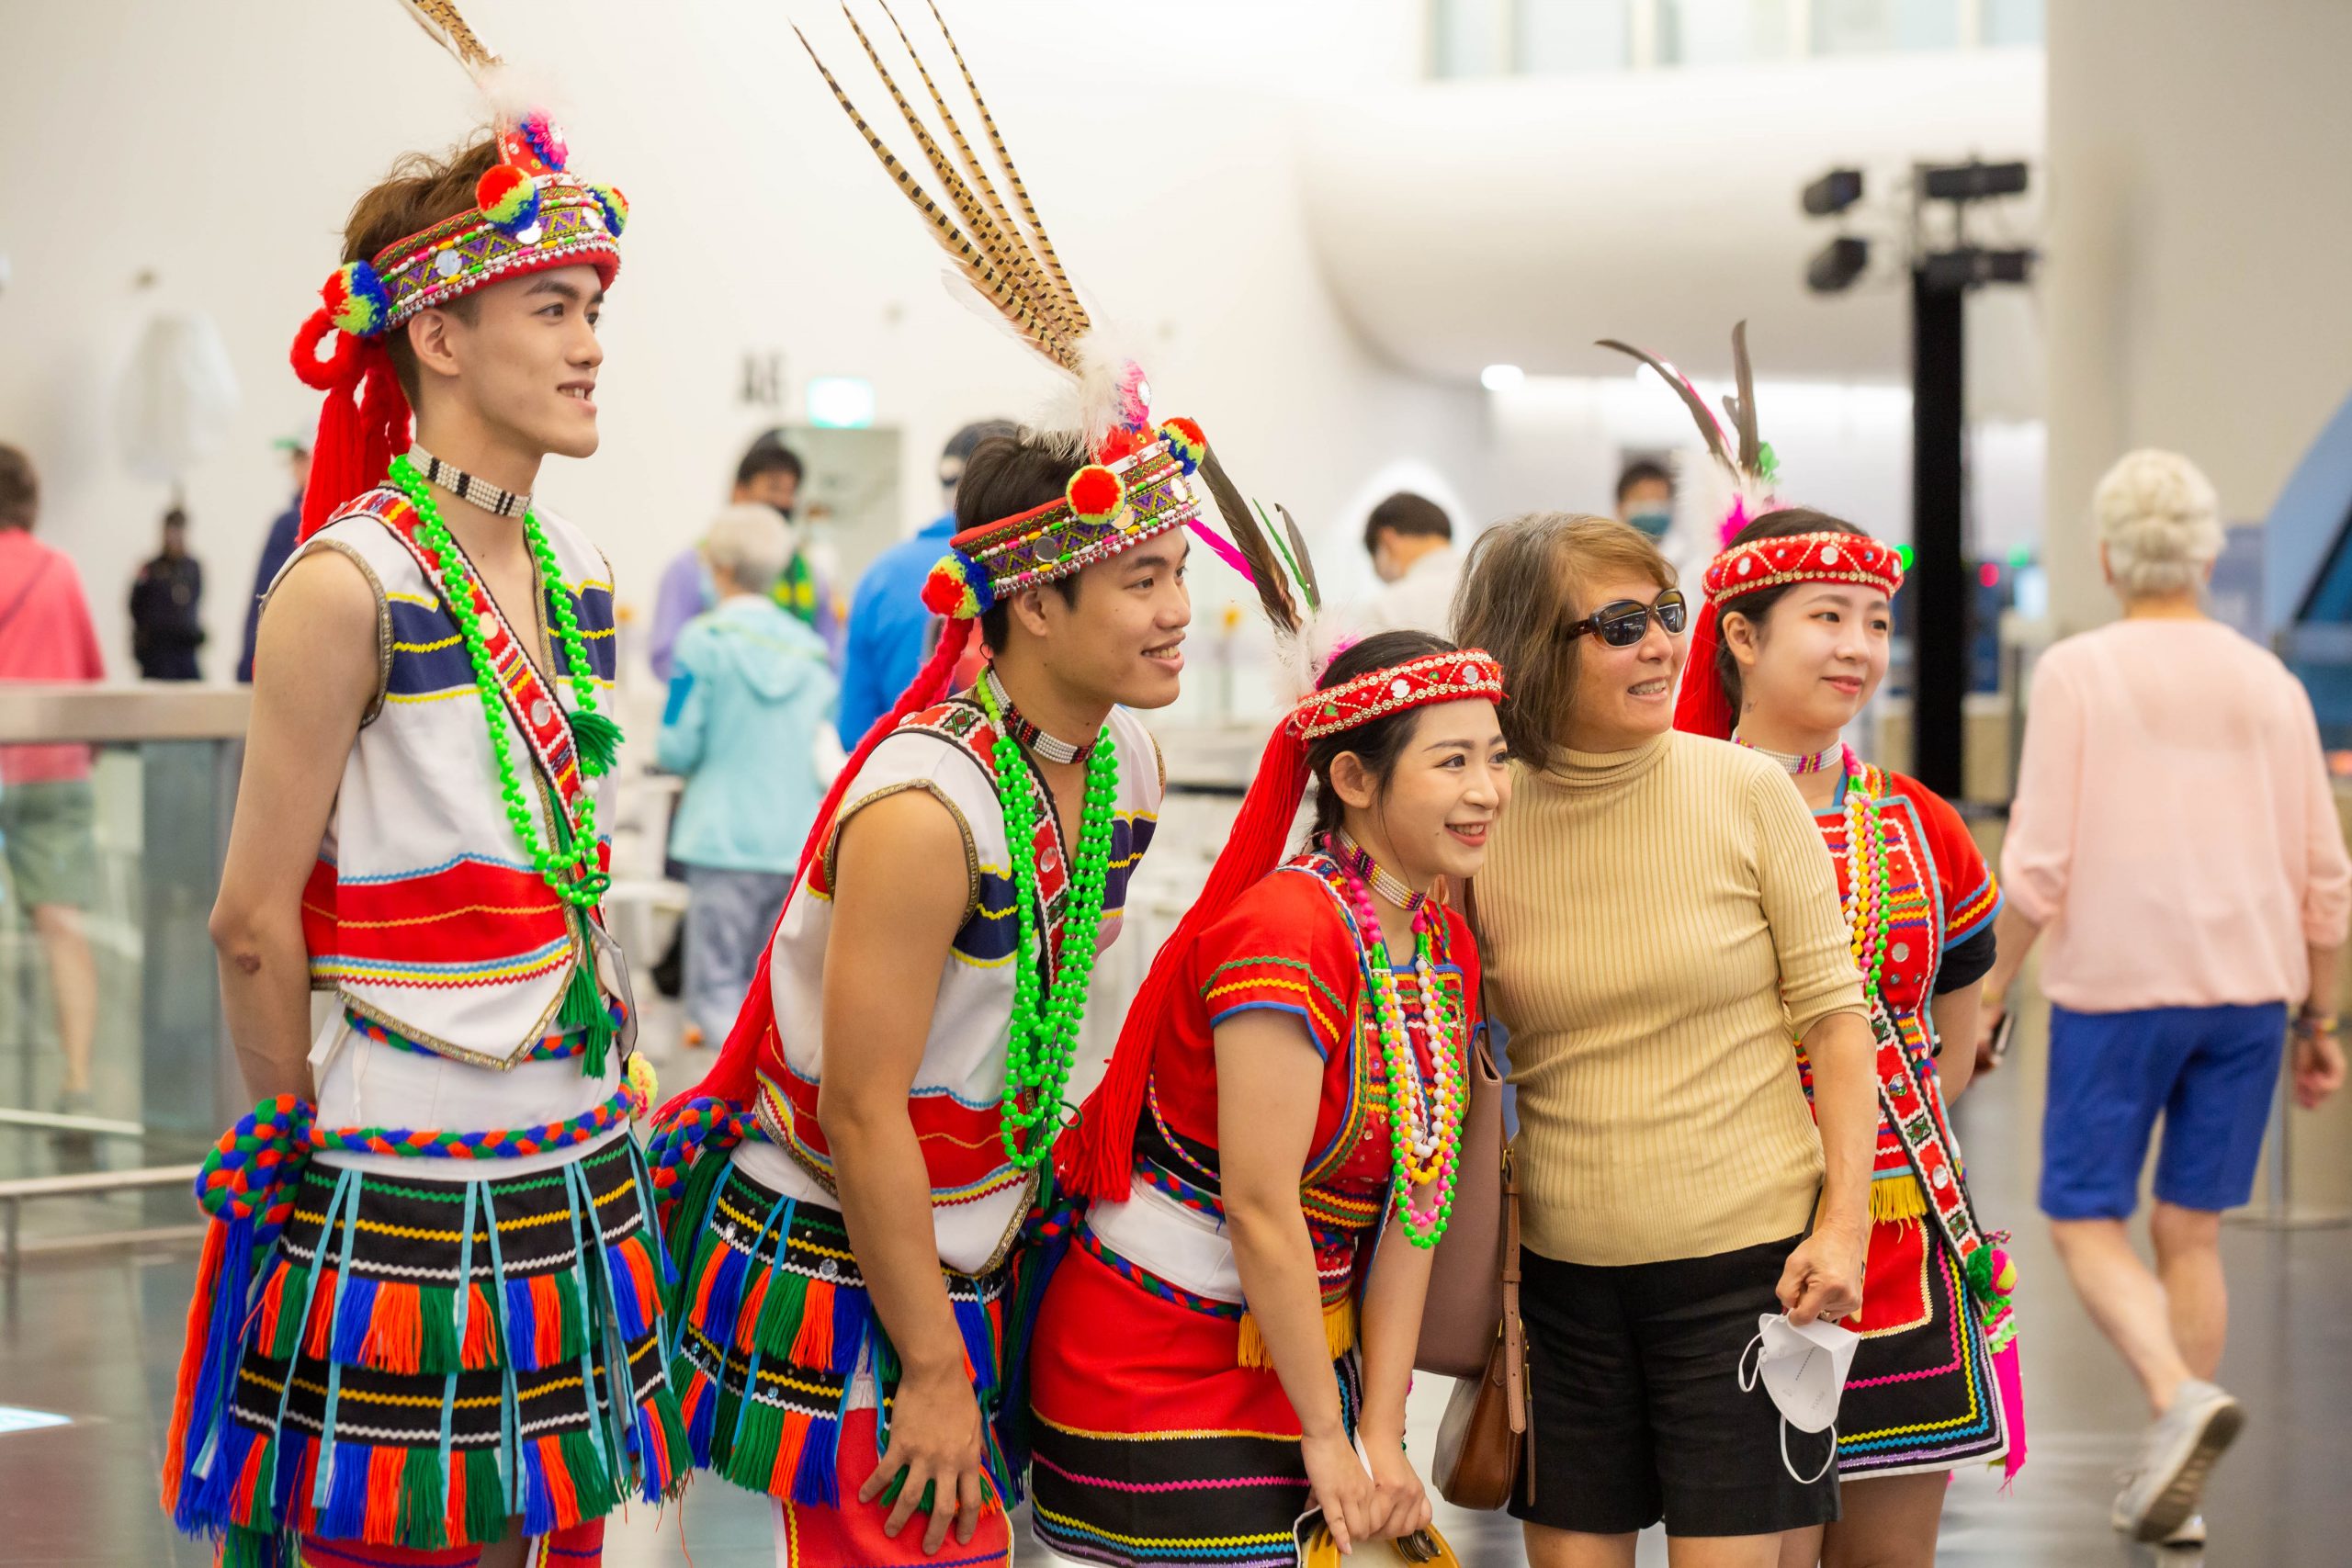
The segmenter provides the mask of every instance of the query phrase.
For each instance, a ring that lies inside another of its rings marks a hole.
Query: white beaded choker
[[[407,455],[427,481],[465,502],[499,516],[520,516],[529,510],[532,499],[528,493],[507,491],[435,457],[420,446],[413,443]]]

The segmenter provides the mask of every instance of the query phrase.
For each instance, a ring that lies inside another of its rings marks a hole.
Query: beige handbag
[[[1441,1496],[1454,1506],[1471,1510],[1490,1510],[1505,1506],[1523,1469],[1527,1475],[1527,1496],[1532,1503],[1535,1491],[1524,1335],[1520,1310],[1519,1207],[1516,1179],[1506,1153],[1502,1184],[1502,1261],[1498,1278],[1501,1298],[1500,1314],[1485,1362],[1476,1377],[1458,1381],[1440,1426],[1431,1472]]]

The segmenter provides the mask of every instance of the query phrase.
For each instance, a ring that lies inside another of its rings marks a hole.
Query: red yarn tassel
[[[831,1367],[833,1359],[834,1281],[815,1278],[807,1288],[799,1323],[790,1350],[790,1359],[797,1366],[820,1368]]]
[[[850,785],[876,746],[906,717],[939,703],[948,693],[954,671],[977,628],[974,620],[948,620],[939,644],[892,708],[868,730],[840,772],[820,807],[799,858],[786,908],[831,833],[836,814]],[[773,934],[763,948],[756,973],[717,1063],[701,1081],[664,1104],[656,1120],[663,1122],[694,1100],[713,1097],[741,1106],[751,1099],[763,1044],[775,1029],[770,972]]]
[[[419,1288],[410,1283],[382,1282],[378,1285],[372,1318],[361,1351],[363,1364],[396,1373],[414,1375],[421,1366],[422,1321]]]
[[[1064,1187],[1075,1195],[1117,1201],[1129,1193],[1134,1145],[1161,1019],[1175,1006],[1177,989],[1200,935],[1246,891],[1279,866],[1308,776],[1304,744],[1284,720],[1273,730],[1229,835],[1201,894],[1161,947],[1127,1012],[1104,1079],[1081,1108],[1077,1127],[1062,1141],[1058,1162]]]
[[[1727,693],[1717,671],[1717,651],[1722,647],[1718,611],[1709,603],[1699,613],[1686,662],[1673,721],[1676,729],[1717,739],[1730,739],[1735,720]]]
[[[167,1429],[167,1450],[162,1477],[162,1503],[167,1514],[176,1509],[185,1461],[185,1441],[193,1420],[196,1386],[202,1370],[202,1348],[209,1338],[216,1285],[223,1267],[228,1224],[216,1218],[207,1227],[183,1337],[184,1349],[176,1381],[173,1417]]]
[[[339,331],[323,307],[308,319],[295,338],[289,358],[300,379],[325,394],[313,448],[311,468],[303,498],[299,538],[308,539],[328,522],[336,508],[384,481],[392,457],[409,446],[410,410],[383,341],[356,339]],[[317,353],[333,333],[334,352],[322,361]]]
[[[486,1370],[494,1364],[496,1351],[495,1325],[488,1300],[480,1284],[469,1284],[461,1352],[461,1366],[468,1371]]]

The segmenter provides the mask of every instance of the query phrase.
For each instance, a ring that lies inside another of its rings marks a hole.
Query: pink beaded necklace
[[[1450,1222],[1466,1105],[1463,1016],[1458,1000],[1448,998],[1439,984],[1433,954],[1441,918],[1434,901],[1422,898],[1412,907],[1416,996],[1409,1010],[1400,998],[1369,885],[1355,861],[1369,858],[1351,840],[1343,840],[1349,852],[1329,852],[1334,880],[1354,915],[1360,963],[1366,983],[1387,1090],[1393,1185],[1399,1219],[1409,1243],[1423,1249],[1435,1247]],[[1430,1045],[1430,1071],[1425,1079],[1413,1048],[1411,1024],[1419,1021]]]

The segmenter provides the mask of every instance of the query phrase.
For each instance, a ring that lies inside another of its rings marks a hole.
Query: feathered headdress
[[[938,646],[899,700],[863,737],[820,807],[795,874],[792,897],[833,830],[842,798],[875,748],[905,718],[943,700],[981,615],[1003,595],[1070,575],[1175,526],[1189,526],[1254,584],[1279,637],[1297,642],[1320,596],[1300,536],[1285,516],[1286,546],[1262,531],[1198,425],[1188,419],[1155,420],[1141,367],[1103,348],[978,86],[934,1],[927,0],[991,157],[982,157],[886,0],[881,8],[911,61],[938,122],[935,131],[899,84],[844,0],[843,12],[942,194],[937,197],[892,152],[799,29],[795,30],[840,107],[951,262],[955,273],[1032,350],[1068,378],[1063,410],[1053,432],[1082,463],[1058,499],[1012,517],[992,520],[957,534],[923,587],[925,604],[948,618]],[[703,1082],[664,1105],[659,1122],[671,1127],[689,1102],[707,1097],[744,1104],[752,1093],[759,1059],[775,1027],[768,953],[769,944],[718,1062]],[[1193,480],[1204,485],[1232,540],[1204,524]]]
[[[568,148],[561,131],[542,111],[509,109],[497,117],[498,160],[477,182],[475,207],[334,270],[322,288],[322,305],[305,321],[291,347],[291,363],[304,383],[326,394],[302,506],[300,536],[308,538],[345,502],[382,482],[393,457],[407,446],[411,412],[385,347],[390,335],[417,314],[508,278],[566,265],[591,265],[607,288],[619,269],[618,238],[626,223],[628,205],[617,187],[582,180],[567,172]],[[400,0],[411,17],[492,96],[502,62],[447,0]]]
[[[1627,355],[1650,367],[1684,402],[1710,455],[1729,479],[1733,493],[1732,503],[1719,522],[1716,545],[1720,549],[1753,518],[1780,505],[1774,491],[1779,464],[1771,447],[1758,437],[1752,374],[1746,342],[1744,320],[1733,329],[1732,346],[1736,390],[1724,399],[1724,410],[1730,416],[1736,437],[1736,446],[1691,381],[1670,362],[1645,349],[1613,339],[1598,340],[1598,345]]]

